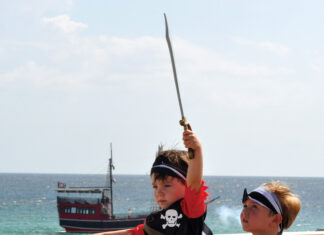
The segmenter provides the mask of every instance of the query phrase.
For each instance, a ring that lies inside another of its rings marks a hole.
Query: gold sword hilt
[[[183,118],[179,121],[180,125],[184,127],[184,131],[190,130],[191,132],[192,130],[192,129],[190,125],[187,121],[185,117],[181,117]],[[192,148],[188,148],[188,158],[190,159],[194,159],[195,155],[194,157],[194,150]]]

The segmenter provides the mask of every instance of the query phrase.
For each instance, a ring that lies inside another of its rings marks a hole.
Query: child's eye
[[[155,189],[158,187],[155,185],[151,186]]]

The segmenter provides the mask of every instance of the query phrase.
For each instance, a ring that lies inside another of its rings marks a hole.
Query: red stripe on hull
[[[64,227],[67,233],[68,232],[101,232],[114,231],[118,231],[115,229],[111,230],[107,229],[101,230],[103,229],[92,229],[78,228]]]

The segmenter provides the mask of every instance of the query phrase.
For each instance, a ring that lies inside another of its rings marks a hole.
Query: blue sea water
[[[105,179],[104,175],[49,174],[14,174],[0,173],[0,234],[60,234],[64,233],[64,229],[59,226],[58,214],[56,204],[56,188],[58,180],[64,182],[69,186],[100,186],[104,185]],[[294,193],[298,194],[302,202],[302,209],[293,225],[288,231],[313,231],[319,228],[324,228],[324,178],[301,178],[291,177],[287,178],[279,177],[230,177],[208,176],[204,178],[210,187],[208,191],[211,195],[210,199],[219,196],[221,197],[208,205],[208,211],[206,222],[215,234],[220,233],[235,233],[242,232],[239,217],[240,212],[242,207],[241,202],[242,192],[245,186],[249,190],[254,189],[262,183],[274,180],[279,180],[285,183],[291,188]],[[114,211],[118,214],[126,214],[129,208],[134,212],[142,212],[149,211],[152,207],[153,199],[150,178],[146,175],[139,176],[129,175],[115,175],[116,183],[114,186]]]

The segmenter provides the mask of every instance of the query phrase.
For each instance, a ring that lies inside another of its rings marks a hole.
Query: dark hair
[[[170,167],[182,174],[185,178],[187,174],[188,164],[188,152],[183,150],[169,149],[171,150],[163,150],[163,146],[159,146],[158,152],[157,152],[155,161],[154,162],[152,166],[150,175],[152,176],[154,173],[154,180],[160,180],[164,181],[169,176],[175,177],[180,179],[183,184],[185,183],[184,179],[182,178],[177,174],[171,170],[167,168],[157,168],[153,166],[160,165],[164,165]]]

